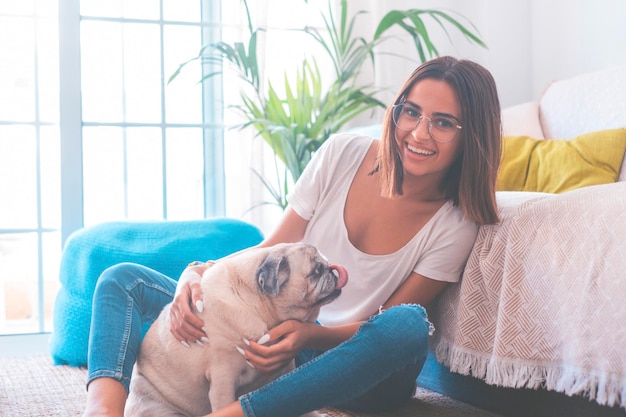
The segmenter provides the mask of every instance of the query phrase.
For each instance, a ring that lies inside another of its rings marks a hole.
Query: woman
[[[340,298],[322,308],[318,324],[287,321],[270,330],[263,340],[251,341],[243,353],[250,365],[261,371],[273,371],[295,357],[298,369],[212,413],[211,417],[243,416],[295,416],[329,405],[372,411],[390,409],[403,405],[414,394],[415,382],[426,357],[430,327],[424,308],[451,282],[458,282],[480,225],[497,223],[495,184],[501,149],[500,107],[494,80],[488,71],[474,62],[443,56],[420,65],[411,75],[384,116],[382,140],[352,135],[339,135],[328,141],[315,155],[290,195],[289,205],[279,226],[261,245],[266,246],[282,242],[306,241],[315,245],[333,262],[347,266],[351,280]],[[105,271],[98,284],[90,344],[87,415],[122,415],[131,371],[140,343],[141,323],[152,321],[174,292],[174,281],[142,266],[126,264]],[[199,278],[207,263],[188,267],[180,277],[172,310],[172,332],[179,341],[192,349],[206,341],[201,322],[193,312],[202,308]],[[109,316],[118,326],[102,323],[97,318]],[[121,307],[120,297],[130,300],[128,310]]]

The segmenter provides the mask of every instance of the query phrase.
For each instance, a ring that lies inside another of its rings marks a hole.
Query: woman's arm
[[[262,242],[258,245],[261,247],[265,247],[272,246],[279,243],[292,243],[301,241],[304,236],[308,221],[298,215],[291,207],[287,207],[280,222],[273,232]]]
[[[245,341],[248,346],[240,352],[254,368],[261,372],[273,372],[285,366],[286,363],[295,358],[298,352],[304,348],[326,350],[333,348],[354,335],[361,323],[357,322],[339,326],[323,326],[315,323],[292,320],[287,320],[274,327],[258,341]]]
[[[396,289],[396,290],[386,302],[383,306],[384,309],[401,304],[418,304],[426,307],[446,288],[449,283],[444,281],[433,280],[422,275],[412,272],[402,285]]]

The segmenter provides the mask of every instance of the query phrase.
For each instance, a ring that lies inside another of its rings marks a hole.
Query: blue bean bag
[[[51,340],[51,352],[54,363],[58,365],[85,366],[87,362],[88,343],[92,308],[92,300],[97,279],[106,268],[121,262],[135,262],[152,268],[177,280],[189,262],[197,260],[202,261],[219,258],[259,243],[263,237],[258,228],[242,221],[228,218],[214,218],[205,220],[183,221],[125,222],[110,222],[82,229],[69,236],[63,251],[60,269],[61,288],[55,301],[53,320],[54,329]]]

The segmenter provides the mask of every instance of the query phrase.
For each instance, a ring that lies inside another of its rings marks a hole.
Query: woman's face
[[[462,147],[462,130],[455,126],[462,126],[460,105],[455,92],[449,84],[444,81],[433,79],[423,79],[414,85],[407,96],[403,108],[406,117],[414,122],[407,125],[412,127],[420,116],[424,116],[412,130],[407,130],[406,124],[402,130],[395,125],[395,138],[403,164],[405,182],[412,176],[426,176],[435,175],[442,179],[461,151]],[[451,140],[443,144],[441,138],[446,139],[445,129],[454,129],[457,135]],[[435,141],[429,132],[429,119],[433,120],[432,132],[439,141]],[[442,129],[437,128],[436,121]]]

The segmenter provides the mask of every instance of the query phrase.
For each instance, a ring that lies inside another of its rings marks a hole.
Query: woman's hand
[[[306,322],[302,322],[295,320],[288,320],[271,329],[271,330],[257,341],[248,341],[245,350],[241,351],[249,364],[259,371],[265,373],[269,373],[274,372],[287,365],[298,353],[302,348],[306,347],[309,341],[312,337],[318,325],[314,323]]]
[[[201,344],[206,339],[206,335],[203,329],[204,323],[196,314],[203,312],[201,281],[202,273],[215,263],[209,262],[203,264],[197,264],[188,266],[181,275],[173,302],[170,308],[170,330],[176,339],[180,341],[184,346],[190,347],[191,342]]]

